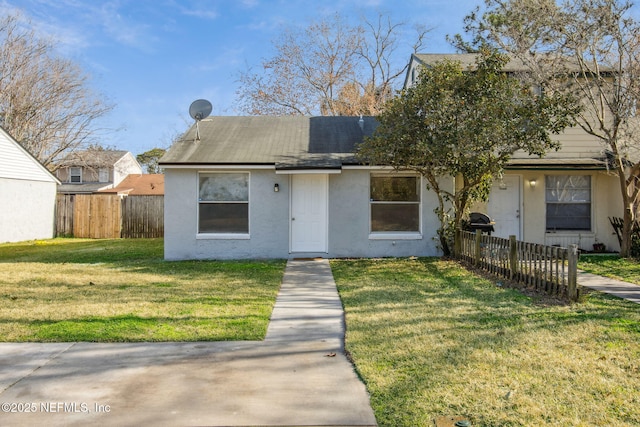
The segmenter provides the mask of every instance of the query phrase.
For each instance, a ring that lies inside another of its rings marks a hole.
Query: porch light
[[[530,186],[532,189],[535,188],[537,182],[536,179],[530,179],[529,182]]]
[[[279,192],[279,185],[280,184],[276,183],[274,185],[274,192]]]
[[[504,177],[502,172],[501,171],[498,175],[498,185],[500,190],[506,190],[507,188],[507,186],[505,182],[504,181]]]

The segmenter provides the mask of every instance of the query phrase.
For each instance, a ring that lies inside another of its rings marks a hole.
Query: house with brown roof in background
[[[121,182],[115,187],[98,191],[101,194],[116,194],[120,196],[139,196],[160,195],[164,195],[164,174],[130,174]]]

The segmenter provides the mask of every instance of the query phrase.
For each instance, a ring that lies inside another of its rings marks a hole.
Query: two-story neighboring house
[[[567,129],[557,137],[562,147],[557,151],[551,151],[541,158],[522,152],[515,152],[502,177],[496,177],[487,203],[475,206],[474,210],[486,212],[496,223],[494,235],[505,238],[513,234],[520,240],[535,243],[567,247],[576,243],[582,250],[592,250],[595,243],[604,243],[608,250],[619,251],[619,245],[608,217],[622,216],[622,202],[617,178],[608,171],[608,163],[604,148],[597,139],[577,127]],[[414,54],[411,58],[405,82],[405,87],[412,85],[418,77],[420,68],[446,59],[460,62],[464,68],[473,67],[476,58],[475,54]],[[522,63],[512,60],[503,69],[506,73],[527,71]]]
[[[119,150],[87,150],[73,153],[69,155],[60,162],[56,175],[61,184],[57,192],[65,194],[89,194],[115,187],[130,174],[142,174],[142,167],[131,152]]]

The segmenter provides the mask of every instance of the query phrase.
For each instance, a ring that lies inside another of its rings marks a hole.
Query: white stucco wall
[[[437,230],[439,226],[439,222],[433,211],[437,204],[437,199],[434,193],[427,190],[422,181],[421,233],[421,239],[405,238],[400,234],[394,235],[373,235],[369,233],[370,223],[369,191],[371,170],[363,169],[356,170],[344,169],[340,175],[330,175],[330,192],[329,209],[330,232],[329,236],[330,257],[382,257],[405,256],[436,256],[440,254],[436,244]]]
[[[516,175],[520,176],[522,204],[521,221],[522,235],[520,239],[527,242],[549,245],[559,245],[565,247],[574,243],[582,250],[592,250],[595,242],[604,243],[609,251],[619,251],[619,243],[608,218],[612,216],[622,217],[622,200],[616,177],[603,171],[573,170],[536,170],[506,171],[505,175]],[[592,214],[592,229],[588,231],[568,231],[546,232],[546,223],[545,175],[591,175]],[[486,212],[486,204],[479,203],[471,209]],[[536,181],[536,186],[532,188],[530,184],[531,179]]]
[[[53,182],[0,178],[0,199],[4,205],[0,212],[0,243],[52,238],[54,234],[54,215],[57,184]]]
[[[238,169],[234,172],[250,172],[250,200],[249,217],[250,239],[220,239],[197,235],[198,185],[198,170],[186,170],[166,169],[165,177],[165,258],[170,260],[185,259],[232,259],[255,258],[287,258],[289,245],[288,223],[289,224],[288,180],[287,176],[277,176],[274,171]],[[280,191],[276,193],[273,189],[275,183],[279,183]],[[199,172],[210,172],[210,170],[202,170]]]
[[[524,204],[525,203],[523,228],[525,241],[550,245],[559,245],[565,247],[571,244],[577,244],[582,250],[593,250],[593,244],[597,241],[606,245],[609,250],[619,250],[619,244],[609,221],[608,216],[622,216],[622,202],[616,178],[602,171],[526,171],[523,175]],[[546,232],[545,175],[590,175],[592,188],[592,230],[586,231]],[[536,187],[532,189],[529,184],[530,179],[536,179],[537,183]]]
[[[364,169],[345,169],[339,174],[329,174],[328,220],[329,224],[328,243],[329,253],[289,253],[290,191],[290,175],[277,174],[272,170],[249,170],[239,168],[236,172],[250,172],[250,239],[218,239],[197,235],[197,222],[198,170],[167,168],[165,172],[165,258],[170,260],[191,259],[281,258],[314,256],[337,257],[433,256],[440,255],[435,238],[439,223],[433,211],[437,203],[437,197],[423,186],[421,215],[422,237],[407,239],[402,236],[371,236],[369,232],[369,178],[372,171]],[[273,189],[275,183],[279,183],[280,191],[276,193]]]

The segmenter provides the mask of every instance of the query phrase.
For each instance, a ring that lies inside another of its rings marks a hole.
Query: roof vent
[[[364,120],[362,115],[361,114],[358,122],[358,123],[362,131],[364,131]]]

